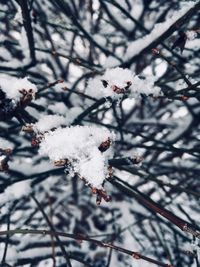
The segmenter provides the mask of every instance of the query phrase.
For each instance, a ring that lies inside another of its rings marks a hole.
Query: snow
[[[192,40],[194,40],[197,36],[197,32],[190,30],[192,31],[186,31],[187,39],[191,41]]]
[[[8,141],[5,139],[0,137],[0,149],[9,149],[7,148],[12,149],[13,148],[13,144]]]
[[[95,34],[94,33],[93,38],[95,41],[96,42],[100,45],[102,46],[106,46],[107,42],[107,41],[104,37],[99,34]]]
[[[3,74],[1,74],[0,77],[0,89],[6,93],[7,98],[13,99],[18,101],[21,97],[22,95],[20,92],[20,90],[24,89],[28,91],[30,89],[32,89],[34,95],[37,91],[37,87],[34,84],[29,81],[27,77],[23,78],[18,78],[10,76]]]
[[[96,149],[96,147],[95,147],[89,152],[89,156],[85,159],[84,158],[80,160],[80,164],[78,164],[75,168],[75,172],[79,173],[81,176],[82,177],[86,177],[87,181],[95,187],[100,188],[107,175],[106,164],[105,159],[101,152]]]
[[[192,49],[196,51],[198,51],[200,46],[200,39],[197,39],[197,38],[193,40],[188,40],[186,43],[185,48]],[[193,73],[194,71],[194,66],[191,66],[191,64],[187,64],[190,66],[189,71],[190,69]]]
[[[167,249],[173,252],[172,259],[174,266],[180,262],[185,266],[195,266],[190,257],[183,253],[184,244],[190,243],[190,237],[186,237],[186,233],[180,234],[171,223],[161,223],[144,207],[133,198],[127,197],[107,181],[105,185],[113,200],[97,208],[82,180],[71,180],[70,174],[65,176],[63,168],[56,169],[52,161],[67,157],[71,159],[72,175],[76,172],[94,186],[101,188],[102,182],[107,176],[107,160],[112,158],[112,146],[105,152],[101,152],[96,148],[112,133],[102,134],[101,128],[90,137],[91,129],[86,132],[85,127],[67,127],[88,105],[97,102],[72,92],[85,92],[85,78],[93,77],[98,87],[92,86],[90,93],[98,98],[110,96],[115,99],[127,97],[115,110],[106,108],[115,101],[108,102],[90,113],[87,120],[81,121],[85,125],[103,125],[116,130],[117,138],[114,154],[116,159],[133,157],[136,150],[144,156],[143,165],[123,166],[114,169],[114,175],[149,196],[168,209],[173,208],[174,213],[187,220],[197,222],[199,212],[198,197],[177,191],[170,187],[158,185],[150,180],[151,176],[177,187],[194,190],[197,188],[200,169],[198,158],[180,151],[198,151],[198,144],[200,133],[197,127],[197,119],[200,106],[196,98],[185,101],[164,99],[156,101],[150,97],[144,101],[136,99],[141,93],[148,95],[156,95],[154,86],[155,82],[171,93],[188,87],[178,73],[171,71],[171,66],[159,58],[150,59],[142,63],[143,57],[138,57],[131,66],[130,70],[117,69],[107,70],[122,64],[113,55],[122,58],[129,44],[147,34],[133,22],[129,23],[129,19],[119,10],[114,11],[119,16],[111,20],[105,12],[101,13],[99,0],[94,0],[89,7],[76,1],[74,7],[69,3],[71,9],[79,12],[80,24],[86,20],[91,36],[101,45],[107,39],[107,48],[114,53],[108,56],[90,43],[82,32],[77,32],[76,26],[61,11],[57,17],[51,1],[34,2],[33,8],[46,10],[47,22],[58,24],[54,26],[48,24],[49,38],[45,38],[45,30],[41,27],[39,14],[37,23],[32,22],[35,47],[52,51],[50,40],[52,36],[54,49],[64,55],[81,58],[85,62],[89,62],[91,50],[91,59],[102,73],[97,77],[96,72],[72,63],[68,66],[67,58],[59,57],[60,64],[56,64],[57,58],[48,53],[37,51],[38,65],[25,69],[32,79],[42,88],[63,76],[66,82],[41,91],[38,95],[37,104],[27,108],[26,111],[39,121],[35,126],[37,136],[43,138],[39,131],[43,131],[45,137],[41,141],[41,155],[38,154],[37,148],[31,148],[30,140],[32,136],[21,131],[21,124],[16,119],[0,122],[0,135],[6,139],[0,139],[0,148],[11,148],[11,143],[15,148],[9,163],[10,171],[1,173],[0,186],[2,192],[7,185],[15,183],[16,179],[26,177],[34,188],[34,192],[56,229],[64,232],[85,234],[103,241],[112,238],[112,233],[120,233],[114,242],[118,245],[167,263],[169,255],[161,245],[165,243]],[[11,266],[21,264],[17,262],[9,262],[12,258],[20,261],[27,267],[37,260],[37,266],[52,266],[52,243],[55,247],[57,265],[64,265],[64,259],[56,240],[49,235],[16,234],[10,237],[6,260]],[[49,229],[47,224],[34,202],[21,197],[25,191],[30,194],[20,182],[17,188],[11,187],[0,195],[1,230],[7,230],[7,218],[11,211],[10,229]],[[142,0],[124,1],[117,0],[104,3],[112,6],[116,1],[144,26],[151,31],[157,19],[163,19],[184,1],[174,1],[172,7],[166,2],[162,4],[155,0],[148,5]],[[7,64],[12,67],[8,74],[20,77],[25,71],[14,71],[15,67],[23,67],[20,58],[27,44],[24,28],[8,19],[8,31],[5,37],[5,48],[0,52],[3,59],[1,73]],[[92,266],[105,266],[109,249],[83,242],[80,248],[77,241],[60,238],[69,251],[73,254],[79,253],[81,258],[86,260]],[[199,67],[198,50],[200,46],[200,38],[186,41],[186,49],[182,56],[183,62],[181,68],[192,84],[199,81]],[[135,260],[130,256],[113,251],[110,266],[144,266],[154,265],[141,260]],[[183,28],[183,31],[197,27],[197,12]],[[135,27],[134,35],[126,35],[114,24],[118,20],[125,29]],[[0,256],[1,262],[6,242],[6,235],[1,237]],[[180,64],[179,57],[171,57],[171,52],[163,51],[172,62]],[[183,212],[178,212],[177,201],[186,211],[187,219]],[[102,86],[101,80],[106,78],[108,83],[107,87]],[[1,9],[5,9],[5,21],[9,15],[5,4]],[[72,261],[73,267],[83,266],[84,264]],[[118,90],[127,87],[127,81],[132,83],[127,90]],[[199,87],[189,90],[190,93],[198,92]],[[140,75],[133,72],[142,68]],[[52,129],[60,127],[55,135]],[[27,118],[23,121],[28,124],[31,120]],[[11,210],[15,201],[18,205]],[[119,131],[121,127],[124,132],[120,135]],[[100,259],[105,260],[105,263],[99,263]],[[70,90],[61,91],[65,87]],[[141,63],[141,68],[135,68]],[[16,197],[18,190],[22,191]],[[173,40],[169,40],[170,47]],[[152,8],[154,2],[156,9]],[[198,152],[192,154],[198,156]],[[173,149],[178,146],[179,150]],[[72,41],[76,43],[74,47]],[[152,224],[156,231],[152,229]],[[16,248],[16,252],[11,250]]]
[[[0,194],[0,205],[1,205],[9,201],[13,201],[14,200],[19,199],[27,195],[31,192],[30,181],[22,181],[15,183],[5,189],[4,193]]]
[[[105,59],[104,64],[105,69],[106,68],[110,68],[116,66],[120,64],[119,60],[112,56],[109,56]]]
[[[155,24],[154,28],[153,29],[150,33],[145,36],[134,41],[130,44],[128,48],[124,58],[125,60],[126,61],[140,53],[140,52],[158,38],[165,32],[179,19],[191,8],[195,5],[195,2],[193,1],[187,1],[189,2],[185,2],[183,6],[180,10],[174,12],[173,14],[174,15],[170,17],[164,22]]]
[[[167,138],[168,141],[173,142],[179,138],[190,126],[192,121],[192,117],[191,114],[185,112],[188,112],[185,109],[181,108],[180,111],[175,112],[174,116],[174,122],[176,123],[176,127],[173,129],[171,131],[168,135]]]
[[[59,128],[54,131],[45,134],[43,139],[40,145],[40,154],[49,157],[51,161],[58,161],[63,159],[67,159],[71,163],[73,167],[73,173],[78,173],[80,177],[86,179],[88,183],[97,188],[101,188],[103,181],[107,178],[108,172],[106,166],[107,161],[109,156],[112,154],[110,149],[102,153],[98,148],[101,144],[110,138],[110,140],[114,140],[114,134],[108,130],[96,127],[90,126],[74,126],[76,127]]]
[[[50,107],[50,110],[55,110],[53,111],[57,112],[61,114],[47,115],[42,115],[38,121],[34,124],[32,124],[32,126],[33,130],[37,133],[43,133],[53,129],[53,128],[57,128],[61,126],[66,126],[71,124],[74,120],[82,111],[83,110],[79,107],[73,107],[70,109],[69,109],[62,103],[57,103],[58,105],[54,107],[53,106],[53,105],[48,107],[49,108]],[[64,115],[59,115],[62,114]],[[60,107],[60,111],[59,109]]]
[[[48,106],[48,109],[55,113],[57,113],[61,115],[63,115],[67,113],[68,112],[68,108],[66,106],[63,102],[57,102]]]
[[[66,82],[62,82],[64,83],[58,83],[54,86],[54,90],[58,91],[63,90],[67,90],[67,89],[69,86],[70,85]]]
[[[0,163],[4,161],[6,158],[7,157],[3,155],[1,156],[0,157]]]
[[[200,252],[199,241],[197,238],[196,240],[192,240],[191,243],[188,242],[184,244],[183,248],[184,250],[192,253],[196,253],[198,258],[200,256]]]
[[[134,79],[132,86],[131,94],[134,98],[134,96],[139,96],[141,94],[149,95],[158,96],[161,94],[161,91],[159,87],[158,86],[154,86],[154,78],[149,76],[144,79],[141,79],[137,76],[135,76]]]
[[[115,68],[107,69],[103,75],[89,80],[86,90],[86,94],[96,98],[108,97],[112,97],[114,99],[120,99],[122,94],[127,93],[130,98],[138,97],[141,94],[159,96],[161,93],[160,87],[154,86],[154,80],[151,76],[141,79],[130,70],[117,67]]]
[[[15,262],[16,264],[16,262],[18,258],[18,253],[16,249],[14,249],[16,248],[9,245],[8,246],[6,257],[6,262],[8,262],[13,265]],[[4,247],[1,242],[0,251],[0,259],[2,259],[4,252]],[[11,265],[6,265],[2,264],[2,266],[9,266]]]
[[[31,192],[30,181],[22,181],[17,183],[16,183],[8,187],[5,191],[4,195],[8,196],[6,197],[11,197],[15,199],[18,199],[30,193]]]
[[[168,66],[168,64],[166,62],[159,58],[157,58],[157,60],[156,58],[154,62],[155,64],[154,70],[150,65],[148,65],[143,69],[142,74],[146,75],[151,76],[154,74],[157,78],[158,79],[164,75],[167,70]]]
[[[80,107],[73,107],[69,109],[66,115],[66,119],[67,123],[65,124],[69,125],[73,122],[76,117],[83,112],[82,108]]]
[[[39,120],[38,122],[33,125],[33,130],[37,132],[44,133],[42,132],[48,131],[54,128],[56,128],[63,125],[66,125],[66,120],[64,116],[58,115],[43,115]]]
[[[29,48],[27,36],[26,32],[24,27],[22,27],[21,31],[21,35],[19,41],[20,47],[21,45],[21,51],[22,49],[25,58],[23,60],[24,65],[26,63],[26,59],[28,63],[29,57]]]
[[[20,5],[17,5],[17,11],[15,15],[14,20],[15,21],[21,24],[22,26],[23,22],[23,21],[21,9]]]
[[[116,9],[113,5],[107,5],[107,8],[112,15],[117,21],[118,24],[122,27],[128,31],[134,30],[133,29],[134,25],[132,21],[128,18],[124,19],[124,15],[123,17],[121,10],[120,13],[117,7]],[[122,6],[122,3],[120,3],[118,4]],[[120,2],[122,2],[121,0]]]
[[[132,17],[133,17],[137,20],[139,20],[139,19],[142,14],[144,8],[141,0],[136,0],[134,3],[134,5],[130,13]]]

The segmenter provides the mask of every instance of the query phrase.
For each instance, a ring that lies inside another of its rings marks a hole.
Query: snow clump
[[[109,148],[110,144],[115,138],[114,133],[108,130],[92,126],[75,126],[73,127],[61,128],[45,133],[43,139],[41,140],[40,147],[39,151],[41,155],[49,157],[51,161],[55,162],[65,160],[72,166],[72,171],[74,174],[78,174],[80,178],[84,179],[90,185],[100,190],[104,181],[108,176],[108,167],[107,160],[112,156],[112,152]],[[105,144],[109,146],[105,149],[101,149]]]
[[[37,91],[37,87],[32,83],[29,81],[27,77],[23,78],[18,78],[2,74],[1,76],[0,74],[0,89],[5,93],[7,98],[17,100],[15,101],[19,101],[22,96],[22,90],[26,90],[28,93],[28,90],[32,89],[32,95],[34,96]]]
[[[147,96],[151,95],[155,97],[161,95],[161,89],[157,86],[154,85],[154,81],[153,77],[141,78],[137,75],[133,74],[131,70],[117,67],[116,68],[108,69],[106,71],[102,76],[98,76],[94,78],[89,80],[86,90],[86,94],[96,98],[109,97],[113,99],[117,100],[121,98],[124,93],[130,98],[136,98],[143,94]]]

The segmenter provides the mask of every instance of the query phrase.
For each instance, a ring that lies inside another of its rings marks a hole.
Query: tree
[[[91,266],[96,267],[133,266],[199,266],[198,258],[200,231],[198,224],[200,188],[199,179],[200,139],[199,114],[199,84],[199,17],[200,1],[192,1],[94,0],[43,0],[27,1],[23,0],[9,1],[1,0],[0,11],[1,54],[0,75],[0,220],[0,266]]]

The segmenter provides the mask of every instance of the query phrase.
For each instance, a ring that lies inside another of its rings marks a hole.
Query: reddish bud
[[[38,147],[39,145],[39,140],[38,140],[35,138],[34,137],[31,141],[31,145],[34,147]]]
[[[160,51],[156,48],[154,48],[151,50],[154,55],[156,55],[160,54]]]
[[[186,96],[182,96],[181,95],[180,100],[185,101],[186,101],[190,98]]]
[[[32,133],[33,131],[33,125],[31,124],[27,124],[22,127],[22,131],[29,133]]]
[[[114,173],[112,166],[108,166],[108,178],[111,178],[113,175],[113,171]]]
[[[13,154],[12,153],[12,149],[8,148],[6,149],[4,149],[4,153],[7,155]]]
[[[133,252],[132,257],[135,259],[139,260],[140,258],[140,254],[137,252]]]
[[[97,188],[93,187],[92,187],[91,191],[92,189],[92,194],[97,194]]]
[[[57,166],[64,166],[68,165],[69,161],[68,159],[62,159],[54,161],[54,165]]]
[[[78,64],[82,63],[81,62],[80,59],[76,58],[78,59],[75,59],[75,63]]]
[[[97,148],[102,152],[104,152],[110,147],[111,141],[109,137],[106,141],[102,142],[100,146]]]
[[[117,94],[121,94],[125,93],[125,88],[121,88],[115,85],[114,85],[110,88]]]

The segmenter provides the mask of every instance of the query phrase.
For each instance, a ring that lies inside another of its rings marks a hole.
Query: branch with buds
[[[35,97],[35,93],[33,89],[26,89],[22,88],[24,89],[19,90],[21,96],[18,101],[18,99],[14,99],[8,98],[4,92],[0,88],[0,120],[5,121],[12,119],[14,117],[16,117],[21,123],[24,119],[27,120],[24,117],[24,110],[30,103]]]

